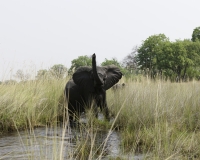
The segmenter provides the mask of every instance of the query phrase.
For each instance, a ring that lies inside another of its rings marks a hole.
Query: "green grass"
[[[126,85],[124,89],[114,92],[108,89],[107,96],[108,106],[115,119],[112,125],[107,122],[94,119],[90,119],[88,124],[82,127],[82,133],[88,133],[77,141],[77,150],[73,154],[81,159],[91,159],[95,157],[101,157],[104,153],[104,143],[98,147],[95,142],[96,136],[99,130],[111,130],[115,129],[119,131],[121,135],[121,149],[123,154],[131,153],[134,154],[143,154],[145,159],[153,159],[157,160],[164,159],[200,159],[200,83],[196,81],[185,83],[174,83],[158,81],[152,81],[144,79],[140,77],[140,80],[126,80]],[[53,80],[49,81],[46,80],[42,81],[32,81],[24,83],[20,83],[13,85],[0,85],[0,132],[3,134],[18,129],[29,129],[39,126],[56,125],[58,121],[58,116],[63,114],[62,109],[63,105],[63,92],[65,84],[67,80]]]

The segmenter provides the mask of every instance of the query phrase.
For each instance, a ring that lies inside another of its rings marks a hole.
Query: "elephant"
[[[96,117],[98,116],[98,112],[97,111],[98,107],[100,107],[100,109],[103,113],[105,118],[109,121],[109,112],[106,99],[106,90],[110,89],[113,85],[114,85],[122,78],[122,74],[119,68],[113,65],[104,66],[100,67],[101,66],[96,66],[96,57],[95,52],[92,56],[92,67],[86,66],[82,66],[77,69],[72,76],[72,80],[71,78],[67,83],[65,87],[65,94],[68,106],[68,113],[70,125],[72,128],[76,123],[78,118],[79,120],[81,113],[85,112],[86,107],[87,108],[94,108]],[[76,116],[76,118],[74,121],[74,116]]]

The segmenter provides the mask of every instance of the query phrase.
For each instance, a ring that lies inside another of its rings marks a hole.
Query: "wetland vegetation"
[[[191,160],[200,159],[200,84],[199,80],[200,70],[200,27],[196,27],[193,31],[191,40],[189,39],[171,41],[163,34],[158,34],[150,36],[139,46],[135,46],[130,54],[125,57],[121,64],[114,58],[111,60],[105,59],[101,66],[113,64],[119,67],[124,76],[120,83],[126,83],[125,87],[114,90],[107,90],[107,98],[108,106],[113,119],[109,122],[101,119],[96,119],[90,111],[86,111],[86,116],[77,131],[68,129],[68,121],[63,108],[68,107],[64,100],[64,91],[65,85],[76,69],[81,66],[91,66],[92,61],[90,56],[80,56],[76,59],[72,60],[72,66],[68,69],[63,65],[59,64],[52,67],[48,70],[44,69],[37,71],[37,75],[34,80],[30,80],[30,75],[26,75],[22,70],[18,70],[15,76],[20,82],[11,79],[0,82],[0,141],[2,142],[8,134],[17,132],[21,143],[24,150],[17,154],[28,153],[28,159],[38,159],[38,152],[40,159],[46,159],[50,156],[51,159],[123,159],[149,159],[159,160],[180,159],[184,160],[193,159]],[[43,127],[42,138],[44,140],[51,139],[50,144],[44,145],[34,142],[39,142],[41,138],[36,135],[38,127]],[[33,147],[38,146],[36,155],[32,149],[27,151],[27,145],[24,144],[21,130],[27,133],[29,146]],[[120,135],[112,139],[112,142],[115,141],[114,145],[120,148],[114,155],[108,150],[110,143],[113,133]],[[7,153],[0,154],[0,159],[5,159],[5,156],[16,153],[11,151]],[[1,151],[5,146],[0,146]]]
[[[77,135],[73,132],[76,139],[76,149],[70,154],[69,159],[77,158],[82,159],[92,159],[96,158],[103,159],[106,154],[106,144],[110,135],[114,131],[120,133],[120,154],[113,157],[108,157],[111,159],[127,159],[123,155],[133,155],[142,154],[143,159],[200,159],[200,153],[200,86],[198,81],[185,82],[181,83],[174,83],[158,80],[153,81],[145,78],[140,77],[132,79],[122,79],[126,83],[126,87],[117,91],[108,90],[107,96],[108,106],[114,119],[110,123],[103,120],[95,119],[88,111],[87,115],[88,122],[82,124]],[[58,150],[52,149],[52,154],[55,159],[63,159],[65,154],[63,151],[63,145],[65,142],[65,134],[72,134],[67,131],[66,125],[60,122],[58,117],[63,114],[62,106],[65,106],[62,94],[67,80],[59,79],[50,80],[30,81],[11,84],[0,84],[0,125],[1,141],[3,137],[11,132],[23,130],[28,131],[34,131],[34,128],[43,126],[45,128],[62,126],[65,131],[61,134],[61,143]],[[100,143],[96,143],[102,132],[104,138]],[[53,134],[55,138],[58,134]],[[34,157],[29,158],[34,160]]]

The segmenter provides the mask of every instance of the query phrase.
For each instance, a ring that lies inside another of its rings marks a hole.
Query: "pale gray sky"
[[[69,68],[72,60],[82,55],[91,55],[96,52],[98,64],[105,60],[105,58],[110,59],[114,57],[121,61],[126,55],[130,53],[132,49],[135,45],[139,45],[147,38],[152,35],[163,33],[173,41],[176,39],[190,39],[194,28],[200,26],[199,16],[200,12],[199,8],[200,4],[200,0],[122,0],[35,0],[0,0],[0,81],[11,78],[19,68],[34,74],[39,69],[47,68],[55,64],[62,64]]]

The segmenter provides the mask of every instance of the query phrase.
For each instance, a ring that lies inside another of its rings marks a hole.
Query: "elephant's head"
[[[90,91],[93,92],[95,89],[100,87],[106,90],[107,90],[117,83],[121,78],[122,76],[122,74],[118,67],[112,65],[100,67],[96,66],[96,56],[94,53],[92,56],[92,68],[90,67],[79,67],[75,73],[73,75],[73,79],[76,84],[82,87],[86,88]]]

